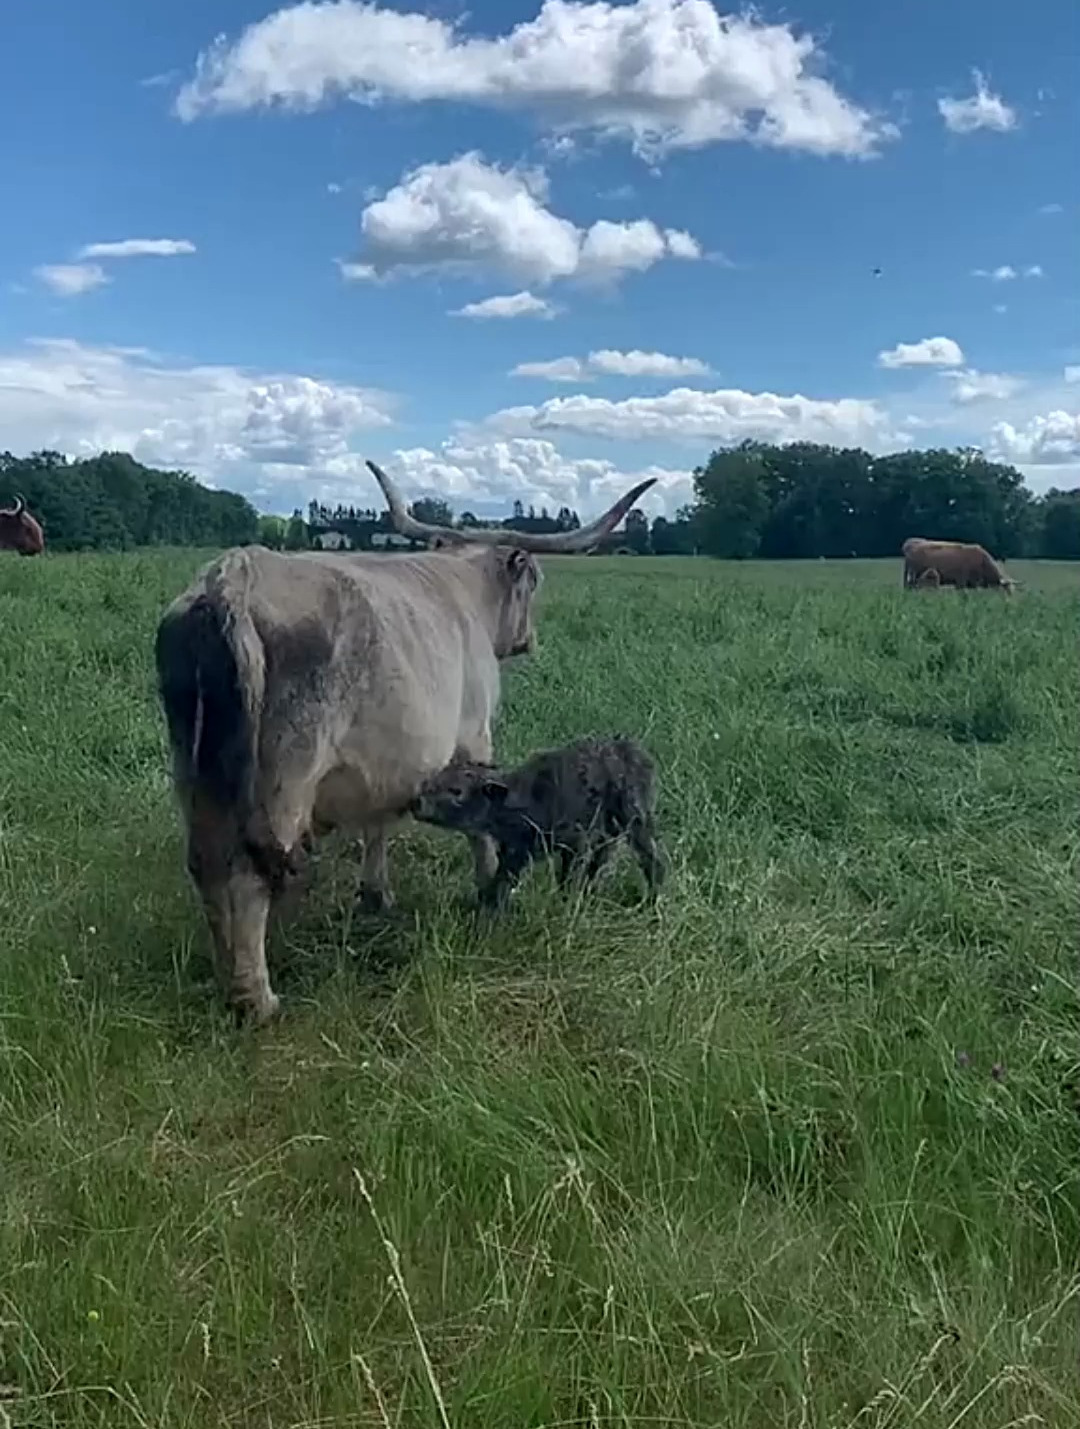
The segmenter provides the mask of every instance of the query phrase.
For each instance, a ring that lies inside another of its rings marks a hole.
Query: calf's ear
[[[509,791],[507,784],[501,780],[488,778],[481,783],[481,791],[484,797],[495,803],[501,803],[505,800]]]

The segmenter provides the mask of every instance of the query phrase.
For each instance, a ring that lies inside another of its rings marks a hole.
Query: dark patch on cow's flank
[[[325,686],[327,669],[333,656],[333,641],[325,624],[316,617],[304,617],[289,624],[279,624],[268,630],[260,631],[265,652],[268,677],[292,688],[319,695]]]

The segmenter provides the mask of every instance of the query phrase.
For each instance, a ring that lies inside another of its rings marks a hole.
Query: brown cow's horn
[[[523,550],[553,553],[583,551],[596,544],[617,525],[643,493],[655,484],[656,478],[650,478],[637,484],[600,517],[588,526],[569,532],[535,534],[500,528],[474,527],[450,530],[418,521],[409,514],[398,489],[385,472],[369,458],[366,463],[378,482],[388,505],[393,524],[401,534],[417,539],[440,539],[445,542],[462,544],[511,545]]]
[[[20,495],[16,495],[15,500],[15,506],[10,513],[14,516],[21,516],[25,509],[26,504],[24,498]]]

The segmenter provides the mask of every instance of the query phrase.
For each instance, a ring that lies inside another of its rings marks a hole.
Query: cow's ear
[[[513,581],[520,580],[532,566],[532,562],[528,553],[519,548],[515,548],[510,551],[507,560],[507,569]]]
[[[501,803],[505,801],[509,791],[508,785],[502,780],[488,778],[481,783],[481,791],[485,798],[495,803]]]

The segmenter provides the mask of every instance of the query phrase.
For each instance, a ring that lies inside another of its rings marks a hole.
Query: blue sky
[[[167,6],[46,0],[17,8],[4,27],[10,67],[0,98],[8,193],[16,217],[0,236],[0,414],[11,449],[124,447],[151,464],[180,466],[283,512],[311,497],[375,504],[363,457],[381,458],[413,495],[433,491],[481,513],[504,512],[514,498],[593,511],[642,472],[661,477],[644,505],[672,510],[689,497],[689,471],[717,445],[746,436],[858,443],[876,450],[969,442],[1020,466],[1034,489],[1080,482],[1080,291],[1077,236],[1080,112],[1069,2],[912,4],[892,12],[851,0],[731,13],[701,0],[455,4],[310,4],[273,9],[250,0]]]

